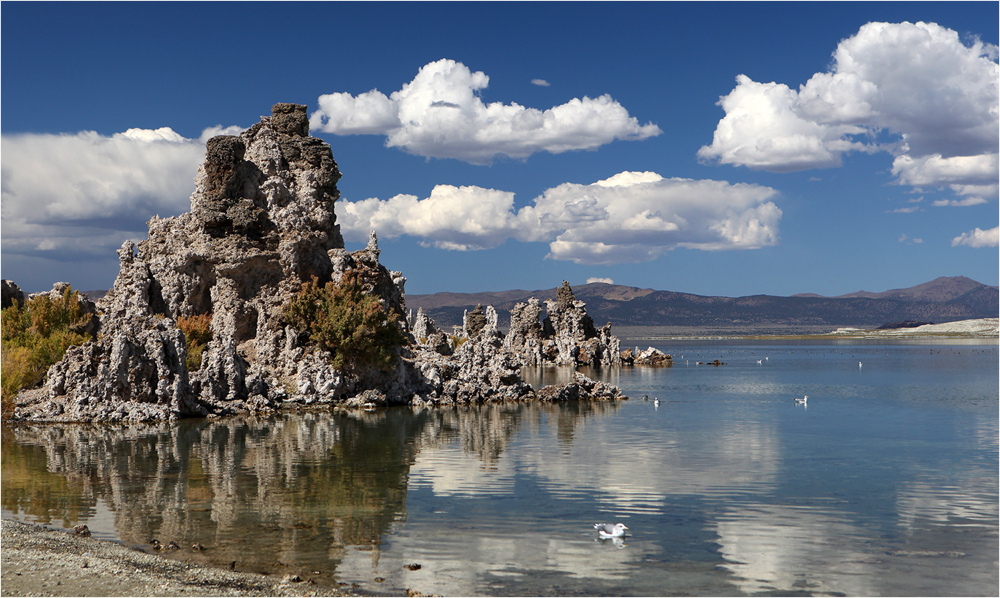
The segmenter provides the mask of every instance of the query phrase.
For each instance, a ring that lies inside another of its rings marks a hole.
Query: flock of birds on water
[[[603,540],[610,539],[614,541],[616,546],[620,548],[624,546],[623,541],[629,528],[622,523],[611,524],[607,523],[595,523],[593,526],[598,533],[599,538]],[[801,397],[795,397],[793,400],[796,405],[801,405],[806,408],[808,404],[808,394]],[[764,362],[769,361],[769,355],[755,361],[759,365],[764,365]],[[658,408],[661,400],[657,397],[652,397],[654,408]],[[940,349],[937,350],[931,349],[930,354],[943,353]],[[863,369],[864,365],[863,361],[858,361],[858,368]],[[643,395],[642,399],[645,401],[650,401],[649,395]],[[690,360],[684,362],[689,365]],[[683,354],[679,358],[684,359]]]
[[[593,527],[598,531],[598,537],[604,540],[611,539],[616,540],[616,545],[621,546],[618,542],[624,538],[629,528],[622,523],[613,524],[603,523],[595,523]],[[808,394],[801,397],[797,397],[793,399],[795,404],[806,407],[808,403]],[[761,359],[756,360],[758,365],[763,365],[765,361],[769,361],[769,356],[766,356]],[[660,400],[657,396],[651,399],[656,409],[660,404]],[[643,401],[649,401],[651,398],[647,395],[643,395]],[[863,367],[863,362],[859,361],[858,364],[859,369]],[[682,354],[680,359],[685,359]],[[688,359],[685,363],[689,363]]]
[[[795,397],[793,400],[796,405],[808,406],[808,395],[804,395],[801,397]],[[765,361],[769,361],[769,356],[766,356],[761,359],[756,360],[757,365],[763,365]],[[652,400],[654,404],[654,408],[658,408],[660,404],[660,399],[655,396]],[[650,397],[647,395],[643,395],[643,401],[649,401]],[[863,368],[863,362],[859,360],[858,365],[859,369]],[[606,524],[595,524],[595,529],[599,525],[608,525]],[[686,360],[685,363],[689,364],[691,360]],[[697,364],[701,365],[704,363],[699,361]],[[684,359],[683,354],[679,358]]]

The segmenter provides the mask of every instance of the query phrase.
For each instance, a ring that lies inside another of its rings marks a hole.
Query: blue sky
[[[81,289],[109,288],[118,270],[115,250],[125,238],[143,239],[148,218],[186,212],[207,137],[251,126],[278,101],[308,104],[313,134],[330,143],[343,175],[337,213],[350,249],[362,247],[372,226],[379,234],[383,265],[405,273],[408,294],[544,288],[603,279],[626,285],[711,295],[818,293],[828,295],[906,287],[939,277],[964,275],[988,284],[998,283],[998,4],[994,2],[690,3],[44,3],[4,2],[0,7],[2,34],[2,276],[33,292],[64,280]]]

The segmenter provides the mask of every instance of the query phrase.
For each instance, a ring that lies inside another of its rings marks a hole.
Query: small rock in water
[[[87,525],[79,525],[73,528],[74,533],[81,536],[88,537],[92,535]]]
[[[404,565],[404,568],[410,570],[410,571],[414,571],[418,570],[422,568],[422,565],[415,563],[411,564]]]

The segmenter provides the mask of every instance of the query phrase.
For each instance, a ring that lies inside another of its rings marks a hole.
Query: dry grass
[[[201,366],[203,352],[212,335],[210,327],[212,317],[210,313],[191,316],[183,316],[177,319],[177,325],[185,334],[187,345],[187,354],[186,365],[190,371],[198,371]]]
[[[51,365],[61,360],[68,348],[92,340],[91,336],[83,332],[89,318],[81,313],[77,292],[68,287],[62,297],[54,299],[47,295],[43,295],[29,299],[24,306],[16,305],[3,310],[0,320],[2,331],[2,369],[0,373],[0,410],[5,419],[13,414],[14,399],[21,390],[33,387],[40,383]]]

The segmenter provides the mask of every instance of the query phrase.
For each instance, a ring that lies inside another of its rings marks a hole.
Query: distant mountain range
[[[576,297],[586,303],[588,312],[598,326],[610,321],[615,327],[655,327],[693,329],[747,333],[830,331],[839,327],[877,327],[885,323],[911,320],[939,323],[976,318],[997,317],[1000,310],[997,287],[986,285],[965,277],[942,277],[913,287],[876,293],[863,291],[835,297],[801,294],[788,297],[757,295],[736,298],[698,295],[599,283],[581,285],[573,288]],[[464,311],[473,309],[477,304],[492,305],[499,313],[501,327],[509,323],[509,311],[515,304],[534,297],[543,302],[556,297],[556,286],[550,289],[530,291],[522,290],[475,293],[438,293],[430,295],[406,295],[406,307],[415,311],[420,308],[440,326],[461,325]]]

